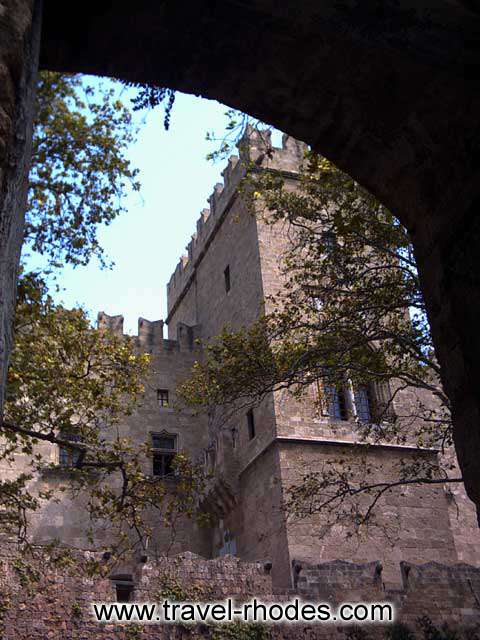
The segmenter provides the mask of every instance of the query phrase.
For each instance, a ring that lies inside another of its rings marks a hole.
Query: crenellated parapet
[[[140,317],[138,320],[138,332],[136,336],[131,336],[135,340],[138,347],[141,351],[154,354],[156,353],[176,351],[191,351],[197,348],[196,339],[199,333],[197,326],[189,326],[183,323],[178,323],[177,330],[177,340],[164,339],[163,334],[164,320],[151,321]],[[104,312],[99,312],[97,318],[97,328],[109,331],[120,336],[124,336],[124,317],[121,315],[110,316]]]
[[[236,193],[238,187],[245,174],[245,164],[240,162],[236,155],[229,158],[227,166],[222,173],[224,183],[217,183],[212,193],[208,199],[209,207],[202,210],[196,224],[196,230],[186,248],[186,253],[180,259],[167,285],[167,294],[170,310],[170,301],[176,299],[185,286],[193,270],[195,263],[206,249],[217,225],[228,208]]]
[[[273,147],[271,139],[271,130],[260,131],[249,126],[244,136],[238,143],[239,157],[231,156],[222,174],[224,183],[217,183],[208,199],[209,207],[202,210],[196,225],[196,230],[186,248],[186,254],[182,255],[167,285],[168,312],[170,313],[178,300],[190,283],[196,266],[202,258],[237,195],[240,184],[248,168],[254,166],[261,168],[293,174],[297,173],[304,159],[307,147],[304,143],[284,134],[281,147]]]

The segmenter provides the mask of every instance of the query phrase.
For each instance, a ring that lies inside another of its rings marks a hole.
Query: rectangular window
[[[129,602],[133,599],[134,587],[133,581],[131,575],[118,575],[111,578],[111,579],[114,584],[116,592],[116,598],[117,602]]]
[[[347,420],[348,416],[345,392],[344,388],[326,384],[324,386],[324,391],[327,403],[327,411],[330,418],[337,420]]]
[[[373,413],[372,398],[371,391],[368,386],[362,385],[354,389],[354,399],[357,416],[361,423],[371,423]]]
[[[165,389],[158,389],[157,392],[157,400],[160,407],[168,407],[169,405],[169,391]]]
[[[250,409],[247,413],[246,415],[247,419],[247,424],[249,439],[253,439],[256,435],[255,430],[255,423],[253,409]]]
[[[130,602],[132,598],[133,594],[133,584],[126,584],[116,583],[116,596],[117,602],[122,603]]]
[[[174,458],[177,453],[177,436],[165,433],[159,434],[151,434],[152,442],[152,472],[154,476],[163,477],[173,476],[173,468],[172,464]]]
[[[59,465],[66,467],[73,467],[77,464],[80,457],[81,451],[60,446],[59,449]],[[75,434],[61,433],[60,436],[63,440],[74,442],[81,442],[81,437],[79,434]]]
[[[231,287],[230,276],[230,269],[228,264],[224,271],[224,279],[225,291],[228,293]]]
[[[212,472],[215,470],[216,464],[217,455],[216,450],[214,446],[210,446],[205,452],[205,466],[208,472]]]

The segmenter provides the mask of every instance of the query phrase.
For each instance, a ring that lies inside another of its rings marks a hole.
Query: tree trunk
[[[15,302],[19,260],[21,250],[31,154],[35,87],[38,65],[41,22],[41,0],[8,0],[0,5],[0,411],[2,411],[9,357],[12,344],[12,326]]]

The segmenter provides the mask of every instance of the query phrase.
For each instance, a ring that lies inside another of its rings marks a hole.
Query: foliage
[[[178,390],[186,403],[206,412],[219,430],[239,411],[259,404],[272,392],[286,389],[298,399],[315,392],[317,412],[325,416],[330,412],[334,396],[341,390],[351,394],[350,414],[360,440],[445,448],[451,444],[451,421],[448,401],[441,386],[414,257],[406,229],[378,200],[326,159],[309,152],[295,185],[276,172],[253,168],[243,188],[261,225],[273,225],[286,241],[278,275],[283,285],[265,300],[266,313],[251,326],[233,332],[228,326],[205,349],[205,357],[194,365],[191,377]],[[428,483],[460,480],[446,477],[453,467],[448,463],[441,471],[422,457],[400,462],[396,478],[382,478],[364,459],[361,480],[345,460],[333,460],[318,472],[308,472],[301,484],[291,490],[286,506],[293,515],[301,517],[320,511],[326,512],[335,520],[351,517],[358,527],[372,521],[372,508],[386,491],[415,482]],[[369,420],[355,416],[358,390],[368,390],[375,400]],[[404,391],[412,392],[410,403],[393,408],[394,400]],[[359,506],[360,494],[371,498]]]
[[[116,98],[114,88],[99,90],[85,83],[81,76],[42,71],[39,75],[37,90],[30,187],[25,229],[26,248],[46,257],[51,268],[65,264],[84,265],[96,256],[102,265],[107,264],[97,236],[99,224],[109,224],[124,210],[122,199],[128,186],[135,191],[140,188],[136,178],[139,170],[132,168],[126,154],[135,134],[130,111]]]
[[[132,101],[134,110],[152,109],[164,103],[164,126],[165,130],[169,130],[172,110],[175,101],[176,93],[174,89],[143,84],[136,82],[125,82],[125,86],[137,88],[138,92]]]
[[[157,595],[157,600],[167,600],[171,602],[203,601],[208,594],[205,585],[200,585],[196,583],[190,583],[187,585],[179,579],[168,575],[163,575],[161,582],[161,588]]]
[[[99,430],[101,426],[109,429],[132,411],[134,398],[143,392],[142,376],[146,373],[147,355],[135,355],[131,341],[115,335],[93,329],[84,311],[77,309],[68,310],[54,304],[46,291],[44,282],[30,274],[20,282],[15,322],[15,343],[8,376],[8,388],[5,416],[6,421],[20,426],[25,430],[37,430],[48,433],[77,435],[92,446],[100,445]],[[23,445],[26,453],[31,453],[31,441],[27,440]]]
[[[203,623],[199,625],[192,623],[181,623],[182,628],[191,631],[196,638],[196,629],[200,630],[202,637],[207,635],[212,640],[268,640],[270,634],[267,625],[238,621],[223,624],[217,623]],[[215,589],[214,585],[209,585],[194,583],[186,584],[178,579],[164,574],[161,584],[161,588],[156,597],[157,601],[166,600],[173,602],[205,602],[210,598],[214,597]]]
[[[72,605],[71,609],[71,613],[72,619],[77,621],[82,618],[83,612],[81,605],[77,602],[73,602]]]
[[[1,529],[28,543],[28,515],[47,500],[59,501],[79,497],[92,522],[87,534],[93,544],[104,528],[109,528],[109,547],[115,558],[133,545],[143,545],[154,527],[164,524],[170,528],[173,542],[177,518],[193,516],[203,481],[201,470],[180,453],[174,463],[176,478],[168,482],[148,475],[150,444],[136,445],[127,435],[122,424],[141,400],[149,364],[148,356],[137,353],[133,339],[94,329],[82,309],[67,309],[55,304],[40,273],[21,273],[15,325],[15,341],[9,372],[0,462],[8,466],[19,453],[27,457],[26,470],[13,479],[0,480]],[[128,188],[138,190],[137,173],[125,155],[136,134],[130,111],[115,96],[115,89],[90,86],[81,76],[44,72],[39,75],[25,242],[28,251],[45,256],[48,274],[65,265],[85,265],[95,256],[103,267],[107,264],[98,240],[98,226],[111,223],[124,209],[122,199]],[[173,104],[174,93],[166,90],[144,89],[133,102],[136,109],[168,97],[167,116]],[[38,478],[51,477],[50,491],[39,490]],[[93,560],[82,568],[88,573],[98,573],[98,562]],[[57,554],[59,565],[72,562],[67,555]],[[52,451],[61,453],[61,465],[52,462]]]
[[[150,444],[146,442],[140,447],[126,435],[122,422],[136,407],[142,396],[149,365],[149,356],[137,352],[132,338],[93,328],[82,309],[69,310],[54,304],[47,291],[45,283],[39,276],[29,274],[21,280],[15,324],[16,337],[8,377],[9,382],[5,408],[3,461],[11,462],[17,453],[27,454],[31,472],[12,481],[4,480],[2,486],[18,495],[20,486],[26,503],[21,513],[15,503],[10,510],[10,531],[16,526],[21,538],[26,539],[27,510],[38,508],[42,500],[53,499],[60,501],[62,492],[71,498],[81,495],[84,507],[93,520],[89,535],[93,544],[100,525],[109,527],[113,550],[119,553],[133,544],[142,544],[155,525],[169,525],[173,537],[177,518],[194,516],[197,494],[201,491],[203,476],[199,468],[191,464],[185,454],[179,454],[174,462],[177,479],[169,483],[149,475]],[[57,492],[29,493],[28,482],[36,472],[59,475],[60,469],[65,481]],[[63,451],[63,468],[50,461],[51,444]]]
[[[270,632],[266,626],[257,623],[233,622],[232,623],[212,625],[211,632],[211,640],[268,640],[270,637]]]

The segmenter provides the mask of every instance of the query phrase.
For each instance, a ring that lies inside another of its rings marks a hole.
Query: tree
[[[149,356],[136,351],[133,339],[93,328],[82,309],[69,310],[54,304],[42,280],[29,274],[21,280],[15,325],[16,338],[10,367],[3,430],[5,443],[1,456],[2,461],[13,461],[13,456],[20,452],[29,456],[29,471],[11,482],[2,481],[3,494],[21,494],[4,519],[9,528],[27,540],[28,510],[39,508],[43,500],[60,498],[51,492],[35,495],[29,492],[28,483],[36,473],[58,472],[58,466],[50,462],[38,445],[47,442],[60,448],[67,462],[68,480],[62,490],[72,496],[83,494],[92,520],[90,535],[94,539],[95,526],[101,521],[109,523],[109,547],[127,549],[132,544],[141,544],[151,533],[151,527],[166,523],[173,528],[177,517],[193,514],[193,495],[200,491],[203,477],[184,455],[178,455],[175,464],[180,480],[172,487],[148,474],[149,442],[139,447],[122,434],[119,424],[135,407],[141,399],[149,364]]]
[[[294,186],[277,173],[252,167],[243,190],[263,224],[276,225],[288,240],[282,260],[283,290],[266,300],[267,312],[253,325],[234,332],[227,328],[205,348],[205,357],[195,365],[192,376],[179,390],[186,402],[208,413],[219,430],[237,410],[260,403],[270,392],[286,389],[298,397],[318,385],[317,410],[330,413],[340,390],[346,386],[355,389],[354,403],[360,405],[360,395],[373,390],[376,403],[368,409],[374,414],[363,420],[357,405],[357,430],[364,441],[386,441],[447,449],[451,444],[451,420],[448,400],[441,387],[415,261],[406,229],[380,202],[326,159],[310,152]],[[295,515],[308,515],[320,511],[336,519],[353,515],[359,525],[371,521],[373,507],[385,492],[412,483],[427,484],[462,480],[448,477],[454,466],[447,456],[441,469],[422,458],[398,468],[398,477],[372,482],[369,468],[364,469],[363,480],[354,477],[344,460],[333,461],[320,473],[307,473],[301,484],[292,488],[286,505]],[[416,399],[404,410],[391,410],[395,399],[406,389],[414,391]],[[359,508],[351,506],[361,497],[370,496]]]
[[[83,309],[66,309],[54,303],[42,272],[29,272],[24,269],[21,274],[14,330],[15,340],[9,369],[0,461],[7,464],[22,452],[30,461],[23,473],[0,481],[1,524],[4,531],[17,534],[22,541],[28,542],[28,513],[39,508],[45,500],[60,500],[59,492],[31,490],[31,483],[37,473],[59,473],[57,465],[51,464],[41,443],[59,447],[68,467],[67,480],[59,491],[73,496],[82,495],[92,523],[89,534],[93,539],[99,522],[109,522],[109,549],[126,550],[133,544],[143,544],[153,526],[168,525],[174,534],[176,519],[194,514],[195,497],[201,492],[204,479],[199,467],[191,464],[184,454],[177,455],[174,464],[178,478],[172,486],[145,473],[145,463],[150,453],[148,444],[138,447],[122,436],[118,426],[141,400],[149,363],[148,356],[137,352],[133,340],[93,328]],[[94,90],[79,76],[42,72],[39,77],[30,187],[25,236],[27,250],[46,257],[48,275],[66,265],[85,265],[95,256],[103,267],[107,264],[97,237],[99,225],[108,224],[123,211],[123,197],[128,186],[138,191],[137,170],[131,167],[125,152],[135,138],[131,113],[115,96],[115,89]]]
[[[137,178],[138,170],[133,168],[125,154],[135,137],[131,111],[115,98],[115,88],[100,90],[88,85],[81,76],[41,71],[38,82],[29,197],[25,229],[25,248],[47,257],[50,267],[59,267],[64,264],[85,265],[95,256],[104,267],[105,258],[97,237],[98,225],[111,223],[124,209],[122,199],[128,186],[137,192],[140,187]]]

